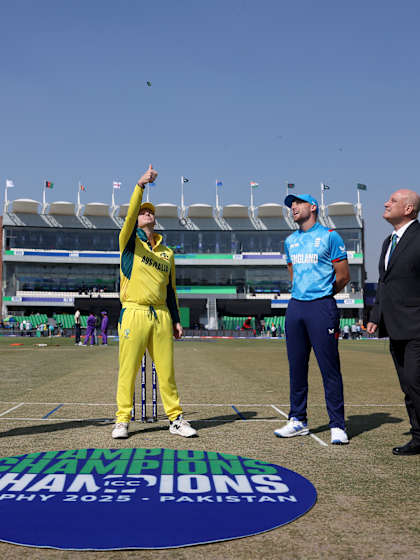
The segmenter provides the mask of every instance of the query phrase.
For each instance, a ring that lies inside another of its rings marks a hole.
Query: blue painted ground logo
[[[87,449],[42,452],[0,459],[0,540],[21,545],[73,550],[153,549],[179,547],[238,538],[267,531],[292,521],[307,512],[316,503],[316,490],[310,482],[299,474],[279,466],[262,461],[224,453],[156,448],[150,449]]]

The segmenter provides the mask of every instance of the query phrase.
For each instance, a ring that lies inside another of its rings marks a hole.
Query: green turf
[[[288,525],[267,533],[243,539],[177,550],[97,553],[78,553],[85,559],[165,558],[190,560],[203,556],[210,559],[236,558],[240,559],[271,558],[300,559],[418,559],[418,498],[420,457],[393,457],[391,447],[408,441],[408,420],[394,369],[385,341],[341,341],[340,345],[350,445],[345,447],[322,446],[309,436],[280,441],[272,431],[286,421],[271,405],[288,412],[289,388],[287,358],[284,342],[275,340],[229,341],[183,341],[175,344],[177,380],[186,415],[199,431],[199,437],[188,440],[170,435],[160,405],[158,423],[154,425],[131,424],[129,440],[114,441],[110,437],[111,426],[103,420],[113,416],[119,346],[112,339],[109,347],[77,348],[71,339],[60,338],[46,339],[2,337],[0,341],[1,374],[0,381],[1,393],[0,414],[23,401],[20,407],[0,417],[0,455],[6,456],[35,451],[93,447],[164,447],[227,452],[262,459],[296,471],[311,480],[318,492],[318,502],[308,514]],[[321,377],[312,357],[310,367],[309,421],[312,432],[324,442],[330,443]],[[74,553],[26,548],[0,543],[1,558],[75,558]],[[67,403],[45,421],[41,418],[60,403]],[[233,403],[247,420],[241,420],[232,408]],[[116,523],[138,522],[142,520],[116,520]],[[157,520],[164,530],[164,520]],[[9,346],[13,342],[24,346]]]

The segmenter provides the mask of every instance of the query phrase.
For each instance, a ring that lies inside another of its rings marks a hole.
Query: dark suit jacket
[[[389,261],[387,270],[385,272],[385,257],[390,241],[390,236],[386,238],[383,244],[379,264],[379,279],[376,302],[370,315],[370,320],[379,326],[378,336],[382,337],[387,336],[396,340],[403,340],[420,339],[420,223],[416,221],[408,227],[398,243]]]

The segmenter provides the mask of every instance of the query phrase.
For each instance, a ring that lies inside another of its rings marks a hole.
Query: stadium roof
[[[109,217],[110,213],[109,212],[109,205],[108,205],[104,203],[89,203],[85,205],[85,207],[83,215],[88,217],[93,216],[105,216]]]
[[[212,205],[204,203],[191,204],[186,210],[185,218],[180,217],[179,207],[172,203],[161,203],[156,205],[157,229],[168,230],[218,230],[222,229],[243,230],[265,229],[272,230],[290,230],[284,211],[284,205],[277,203],[271,202],[259,205],[256,209],[255,219],[250,216],[248,206],[241,204],[229,204],[222,207],[220,217],[215,211]],[[75,203],[65,201],[56,201],[49,204],[48,211],[45,215],[41,213],[40,202],[30,199],[16,199],[8,203],[8,210],[4,215],[3,224],[10,226],[92,228],[118,229],[127,215],[128,203],[119,206],[114,217],[115,208],[111,208],[107,203],[95,202],[86,204],[81,215],[77,215]],[[330,227],[347,229],[363,227],[354,204],[347,202],[337,202],[329,204],[326,208],[327,215],[324,221]]]
[[[249,216],[249,210],[247,206],[239,204],[231,204],[223,207],[222,212],[222,217],[233,230],[255,230],[256,228],[251,220]]]
[[[328,212],[328,218],[330,223],[333,227],[338,229],[343,228],[360,228],[361,224],[360,220],[357,215],[355,207],[353,204],[345,202],[336,202],[338,203],[333,203],[327,206]]]
[[[276,203],[266,203],[258,206],[258,218],[269,217],[277,217],[284,218],[283,213],[283,205]]]
[[[283,205],[276,203],[268,203],[260,205],[257,209],[257,216],[259,220],[263,223],[268,230],[280,230],[289,229],[284,217],[283,210]]]
[[[189,219],[193,222],[196,227],[201,230],[220,230],[221,228],[215,220],[214,215],[214,211],[213,206],[208,204],[198,203],[197,204],[193,204],[188,207],[187,215]]]
[[[58,215],[75,216],[75,204],[70,202],[64,201],[57,201],[50,204],[48,213],[52,215]]]
[[[30,199],[16,199],[9,204],[9,211],[16,213],[23,213],[38,214],[39,207],[41,203],[37,201]]]

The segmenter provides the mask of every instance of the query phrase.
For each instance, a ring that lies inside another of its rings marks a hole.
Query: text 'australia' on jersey
[[[129,302],[149,306],[168,306],[173,322],[179,322],[179,311],[176,293],[174,255],[172,250],[162,244],[162,236],[154,232],[155,245],[153,249],[143,230],[137,227],[137,218],[142,200],[143,189],[136,186],[130,201],[126,219],[120,234],[120,299],[123,304]]]
[[[333,294],[333,286],[335,279],[334,262],[338,262],[347,258],[344,242],[340,235],[335,231],[329,230],[317,222],[312,228],[306,231],[297,230],[288,237],[285,242],[285,250],[287,258],[287,262],[293,266],[293,276],[292,297],[299,300],[308,301],[331,295]]]

